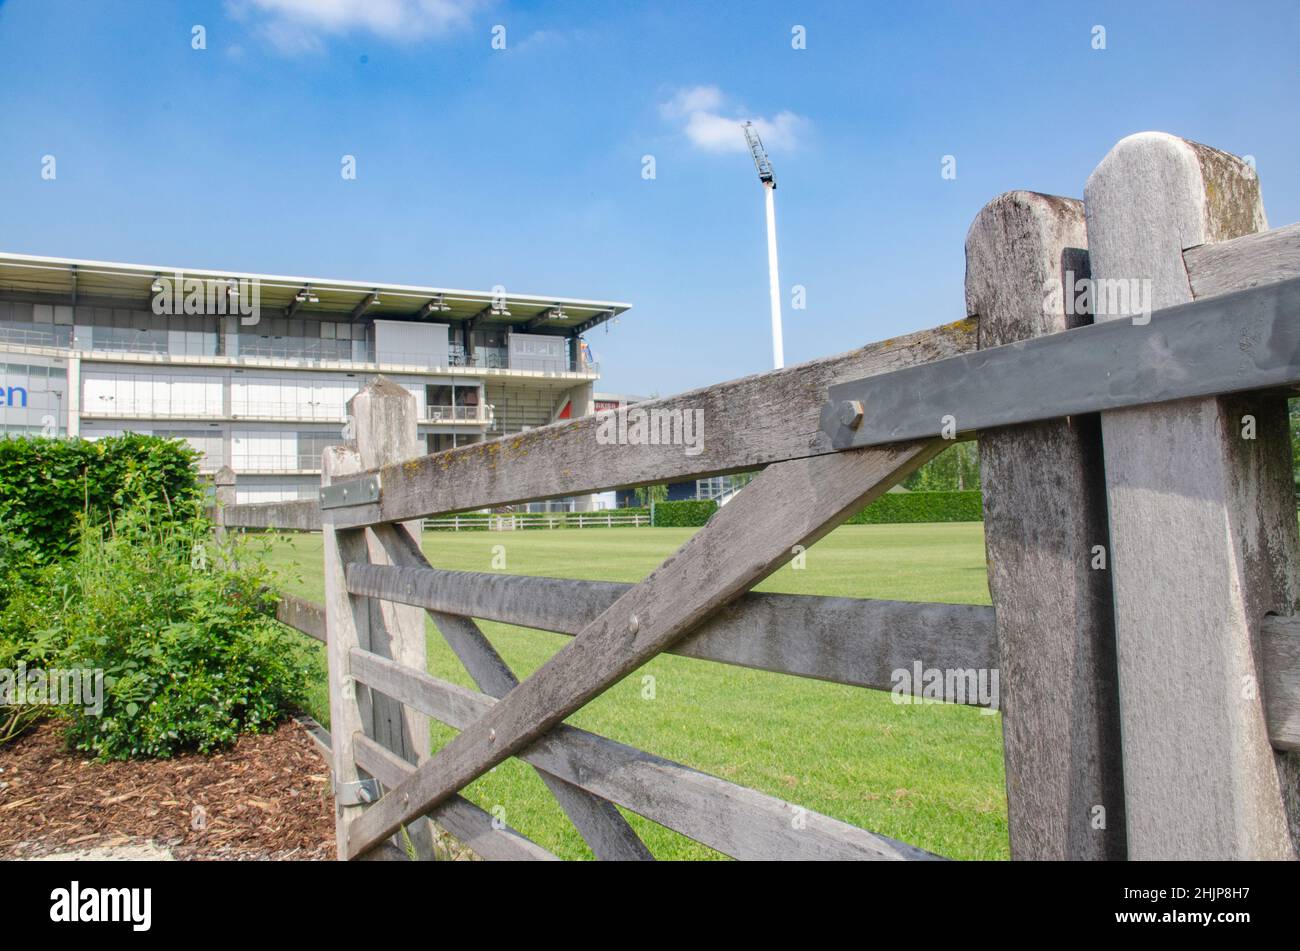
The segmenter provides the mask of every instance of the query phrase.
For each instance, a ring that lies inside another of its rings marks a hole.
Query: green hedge
[[[205,492],[197,472],[198,453],[183,441],[131,434],[92,441],[71,438],[24,437],[0,438],[0,523],[7,532],[28,540],[35,548],[38,560],[48,561],[72,550],[77,542],[77,520],[84,511],[92,524],[105,521],[129,502],[150,503],[155,510],[189,516],[202,501]]]
[[[709,500],[657,501],[654,510],[654,527],[702,527],[718,509],[717,501]]]
[[[870,505],[847,520],[845,524],[869,524],[982,521],[982,500],[979,490],[966,491],[930,492],[926,491],[886,493]]]

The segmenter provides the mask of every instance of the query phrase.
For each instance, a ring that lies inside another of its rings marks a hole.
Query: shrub
[[[659,527],[696,527],[703,526],[719,508],[715,500],[682,500],[656,503],[654,510],[654,526]]]
[[[129,434],[95,441],[26,437],[0,439],[0,522],[8,533],[27,538],[37,561],[48,563],[72,551],[76,544],[78,520],[85,516],[93,526],[111,519],[130,499],[148,501],[161,516],[183,518],[193,513],[205,495],[195,467],[199,454],[183,441]]]
[[[965,491],[935,492],[908,492],[886,493],[864,509],[849,518],[845,524],[868,524],[971,521],[982,521],[982,498],[979,490]]]
[[[14,656],[45,646],[44,662],[61,667],[103,671],[103,706],[99,714],[80,705],[60,709],[68,718],[68,740],[77,748],[106,760],[139,756],[167,757],[188,749],[206,753],[230,744],[241,733],[268,730],[302,701],[308,681],[307,655],[303,645],[274,619],[275,597],[270,571],[254,558],[233,567],[233,550],[209,551],[209,523],[200,517],[181,521],[145,502],[119,510],[111,526],[84,524],[76,556],[41,570],[39,578],[16,593],[0,614],[0,641]]]
[[[53,613],[54,589],[42,583],[42,572],[25,557],[13,558],[14,552],[24,550],[24,540],[0,533],[0,666],[0,670],[15,672],[23,668],[47,668],[55,665],[60,652],[60,631],[49,623]],[[0,696],[0,745],[14,739],[52,711],[48,706],[3,702],[9,698]]]

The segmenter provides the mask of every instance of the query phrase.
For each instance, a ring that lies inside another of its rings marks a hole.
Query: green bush
[[[886,493],[864,509],[849,518],[845,524],[865,524],[982,521],[982,499],[979,490],[936,492],[898,492]]]
[[[146,502],[119,510],[110,526],[85,524],[75,556],[42,568],[34,580],[18,587],[0,612],[0,658],[27,659],[28,664],[103,671],[103,708],[99,713],[77,705],[63,707],[70,744],[103,760],[171,756],[188,749],[206,753],[231,744],[239,734],[270,729],[303,700],[309,671],[305,646],[274,619],[275,589],[270,571],[257,559],[244,559],[235,569],[233,549],[216,550],[210,541],[210,523],[198,516],[182,521]]]
[[[659,527],[696,527],[703,526],[719,508],[715,500],[682,500],[656,503],[654,510],[654,526]]]
[[[41,583],[41,569],[32,555],[33,546],[25,539],[0,530],[0,670],[15,672],[23,668],[47,668],[55,665],[60,651],[60,633],[48,623],[52,613],[54,589]],[[52,711],[48,707],[4,702],[7,698],[0,696],[0,745],[14,739]]]
[[[78,520],[85,516],[93,526],[109,520],[130,500],[147,500],[161,516],[187,518],[205,495],[195,467],[199,454],[183,441],[130,434],[91,441],[77,439],[22,437],[0,439],[0,522],[6,533],[26,538],[33,546],[32,553],[38,561],[48,563],[72,551],[76,544]]]

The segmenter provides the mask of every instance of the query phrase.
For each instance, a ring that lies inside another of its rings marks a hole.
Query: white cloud
[[[809,120],[790,111],[783,111],[770,118],[746,114],[744,110],[729,104],[728,99],[717,86],[698,86],[678,91],[672,98],[660,105],[660,112],[665,118],[681,123],[681,130],[695,146],[709,152],[746,152],[747,147],[740,124],[747,120],[753,122],[767,147],[779,149],[796,149],[811,125]]]
[[[264,35],[276,46],[288,52],[301,52],[320,49],[323,35],[342,35],[355,31],[369,32],[384,39],[396,41],[411,41],[448,32],[468,24],[473,11],[481,5],[481,0],[229,0],[228,7],[238,19],[255,21]]]

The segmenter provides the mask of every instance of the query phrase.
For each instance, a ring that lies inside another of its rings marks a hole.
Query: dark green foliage
[[[306,646],[274,619],[275,585],[269,570],[257,559],[244,557],[234,569],[234,551],[214,549],[208,522],[200,517],[181,521],[147,503],[119,510],[110,526],[86,526],[74,555],[41,569],[28,584],[16,583],[0,614],[0,666],[6,657],[44,666],[104,671],[102,716],[75,704],[58,709],[68,722],[68,739],[75,747],[104,759],[171,756],[188,749],[207,753],[231,743],[241,733],[266,731],[301,703],[307,685]]]
[[[976,442],[970,441],[953,444],[902,482],[904,487],[912,491],[961,491],[974,490],[980,487],[979,455]]]
[[[632,491],[639,506],[649,506],[651,502],[658,503],[668,500],[668,484],[661,483],[652,485],[638,487]]]
[[[715,500],[682,500],[656,503],[654,511],[654,527],[694,527],[703,526],[719,508]]]
[[[197,452],[182,441],[131,434],[94,441],[27,437],[0,439],[0,531],[27,539],[38,562],[49,562],[71,551],[76,544],[78,519],[85,515],[93,526],[109,520],[130,500],[148,501],[163,518],[185,518],[193,514],[205,494],[196,469]]]
[[[963,492],[896,492],[886,493],[869,506],[848,519],[845,524],[864,524],[983,521],[981,492],[972,490]]]

